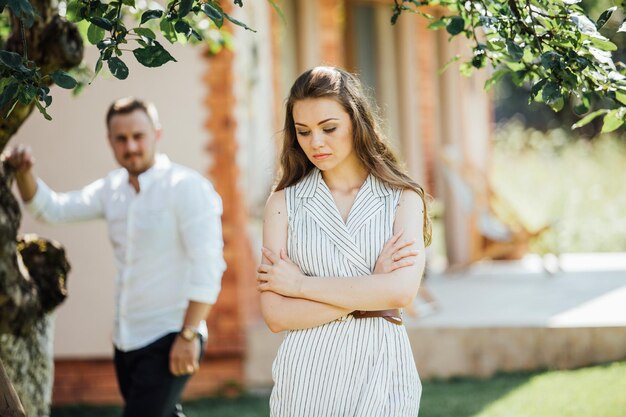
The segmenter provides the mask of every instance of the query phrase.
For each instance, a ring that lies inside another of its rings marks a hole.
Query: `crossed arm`
[[[355,310],[379,310],[402,307],[410,303],[416,295],[424,268],[422,199],[415,193],[407,190],[402,194],[394,225],[394,236],[386,244],[377,261],[373,275],[352,277],[306,277],[286,255],[287,229],[287,215],[283,190],[272,194],[267,202],[264,224],[264,245],[263,260],[258,272],[258,288],[261,293],[261,309],[266,322],[273,332],[319,326],[339,318]]]

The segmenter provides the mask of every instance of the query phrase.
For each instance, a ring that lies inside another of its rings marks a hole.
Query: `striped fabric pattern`
[[[270,399],[271,417],[414,417],[418,415],[421,387],[405,327],[392,324],[382,318],[354,319],[351,315],[318,327],[287,332],[273,365],[272,372],[275,385]],[[370,174],[358,192],[345,224],[319,170],[314,168],[302,181],[285,189],[288,217],[288,255],[306,275],[321,277],[370,275],[384,243],[392,236],[395,213],[401,191],[388,186]]]

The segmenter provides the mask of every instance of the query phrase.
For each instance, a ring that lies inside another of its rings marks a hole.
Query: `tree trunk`
[[[32,237],[28,242],[21,242],[19,252],[17,234],[21,218],[19,206],[11,191],[11,171],[0,162],[0,360],[4,362],[6,372],[23,404],[27,416],[40,417],[48,416],[52,385],[52,315],[48,314],[65,296],[65,275],[69,269],[63,250],[57,244]],[[79,65],[83,58],[83,42],[76,26],[57,15],[56,0],[29,0],[38,14],[32,28],[22,28],[19,20],[12,15],[11,19],[12,31],[6,43],[6,50],[19,53],[34,61],[44,75],[59,69],[68,70]],[[0,153],[4,150],[11,138],[32,113],[35,104],[23,105],[19,103],[8,118],[0,120]]]
[[[0,162],[0,359],[4,364],[8,376],[7,383],[13,382],[13,386],[23,405],[27,416],[48,417],[52,388],[52,339],[53,319],[50,313],[66,296],[66,277],[69,267],[63,249],[56,243],[40,239],[33,235],[29,235],[23,240],[16,239],[21,217],[19,206],[11,190],[12,174],[9,168]]]
[[[25,415],[24,409],[10,381],[1,361],[0,362],[0,416],[7,417],[24,417]]]

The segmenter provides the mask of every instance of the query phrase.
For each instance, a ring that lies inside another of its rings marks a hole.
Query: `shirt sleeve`
[[[222,209],[221,199],[208,180],[199,176],[191,177],[179,183],[180,190],[176,208],[180,234],[186,255],[190,261],[191,265],[184,289],[186,295],[189,300],[211,304],[215,303],[221,289],[221,279],[226,266],[223,255],[223,243],[221,219]]]
[[[26,209],[36,218],[48,223],[62,223],[100,218],[104,216],[104,206],[102,198],[102,193],[104,186],[104,179],[98,180],[88,185],[80,190],[64,193],[58,193],[51,190],[41,179],[37,179],[37,190],[35,195],[29,202],[25,204]]]

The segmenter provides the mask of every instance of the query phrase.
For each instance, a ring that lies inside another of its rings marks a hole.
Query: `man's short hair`
[[[108,129],[110,125],[110,121],[115,115],[122,114],[129,114],[137,110],[141,110],[147,115],[155,129],[160,128],[158,113],[156,107],[153,103],[132,97],[127,97],[118,99],[111,104],[106,115],[106,124]]]

